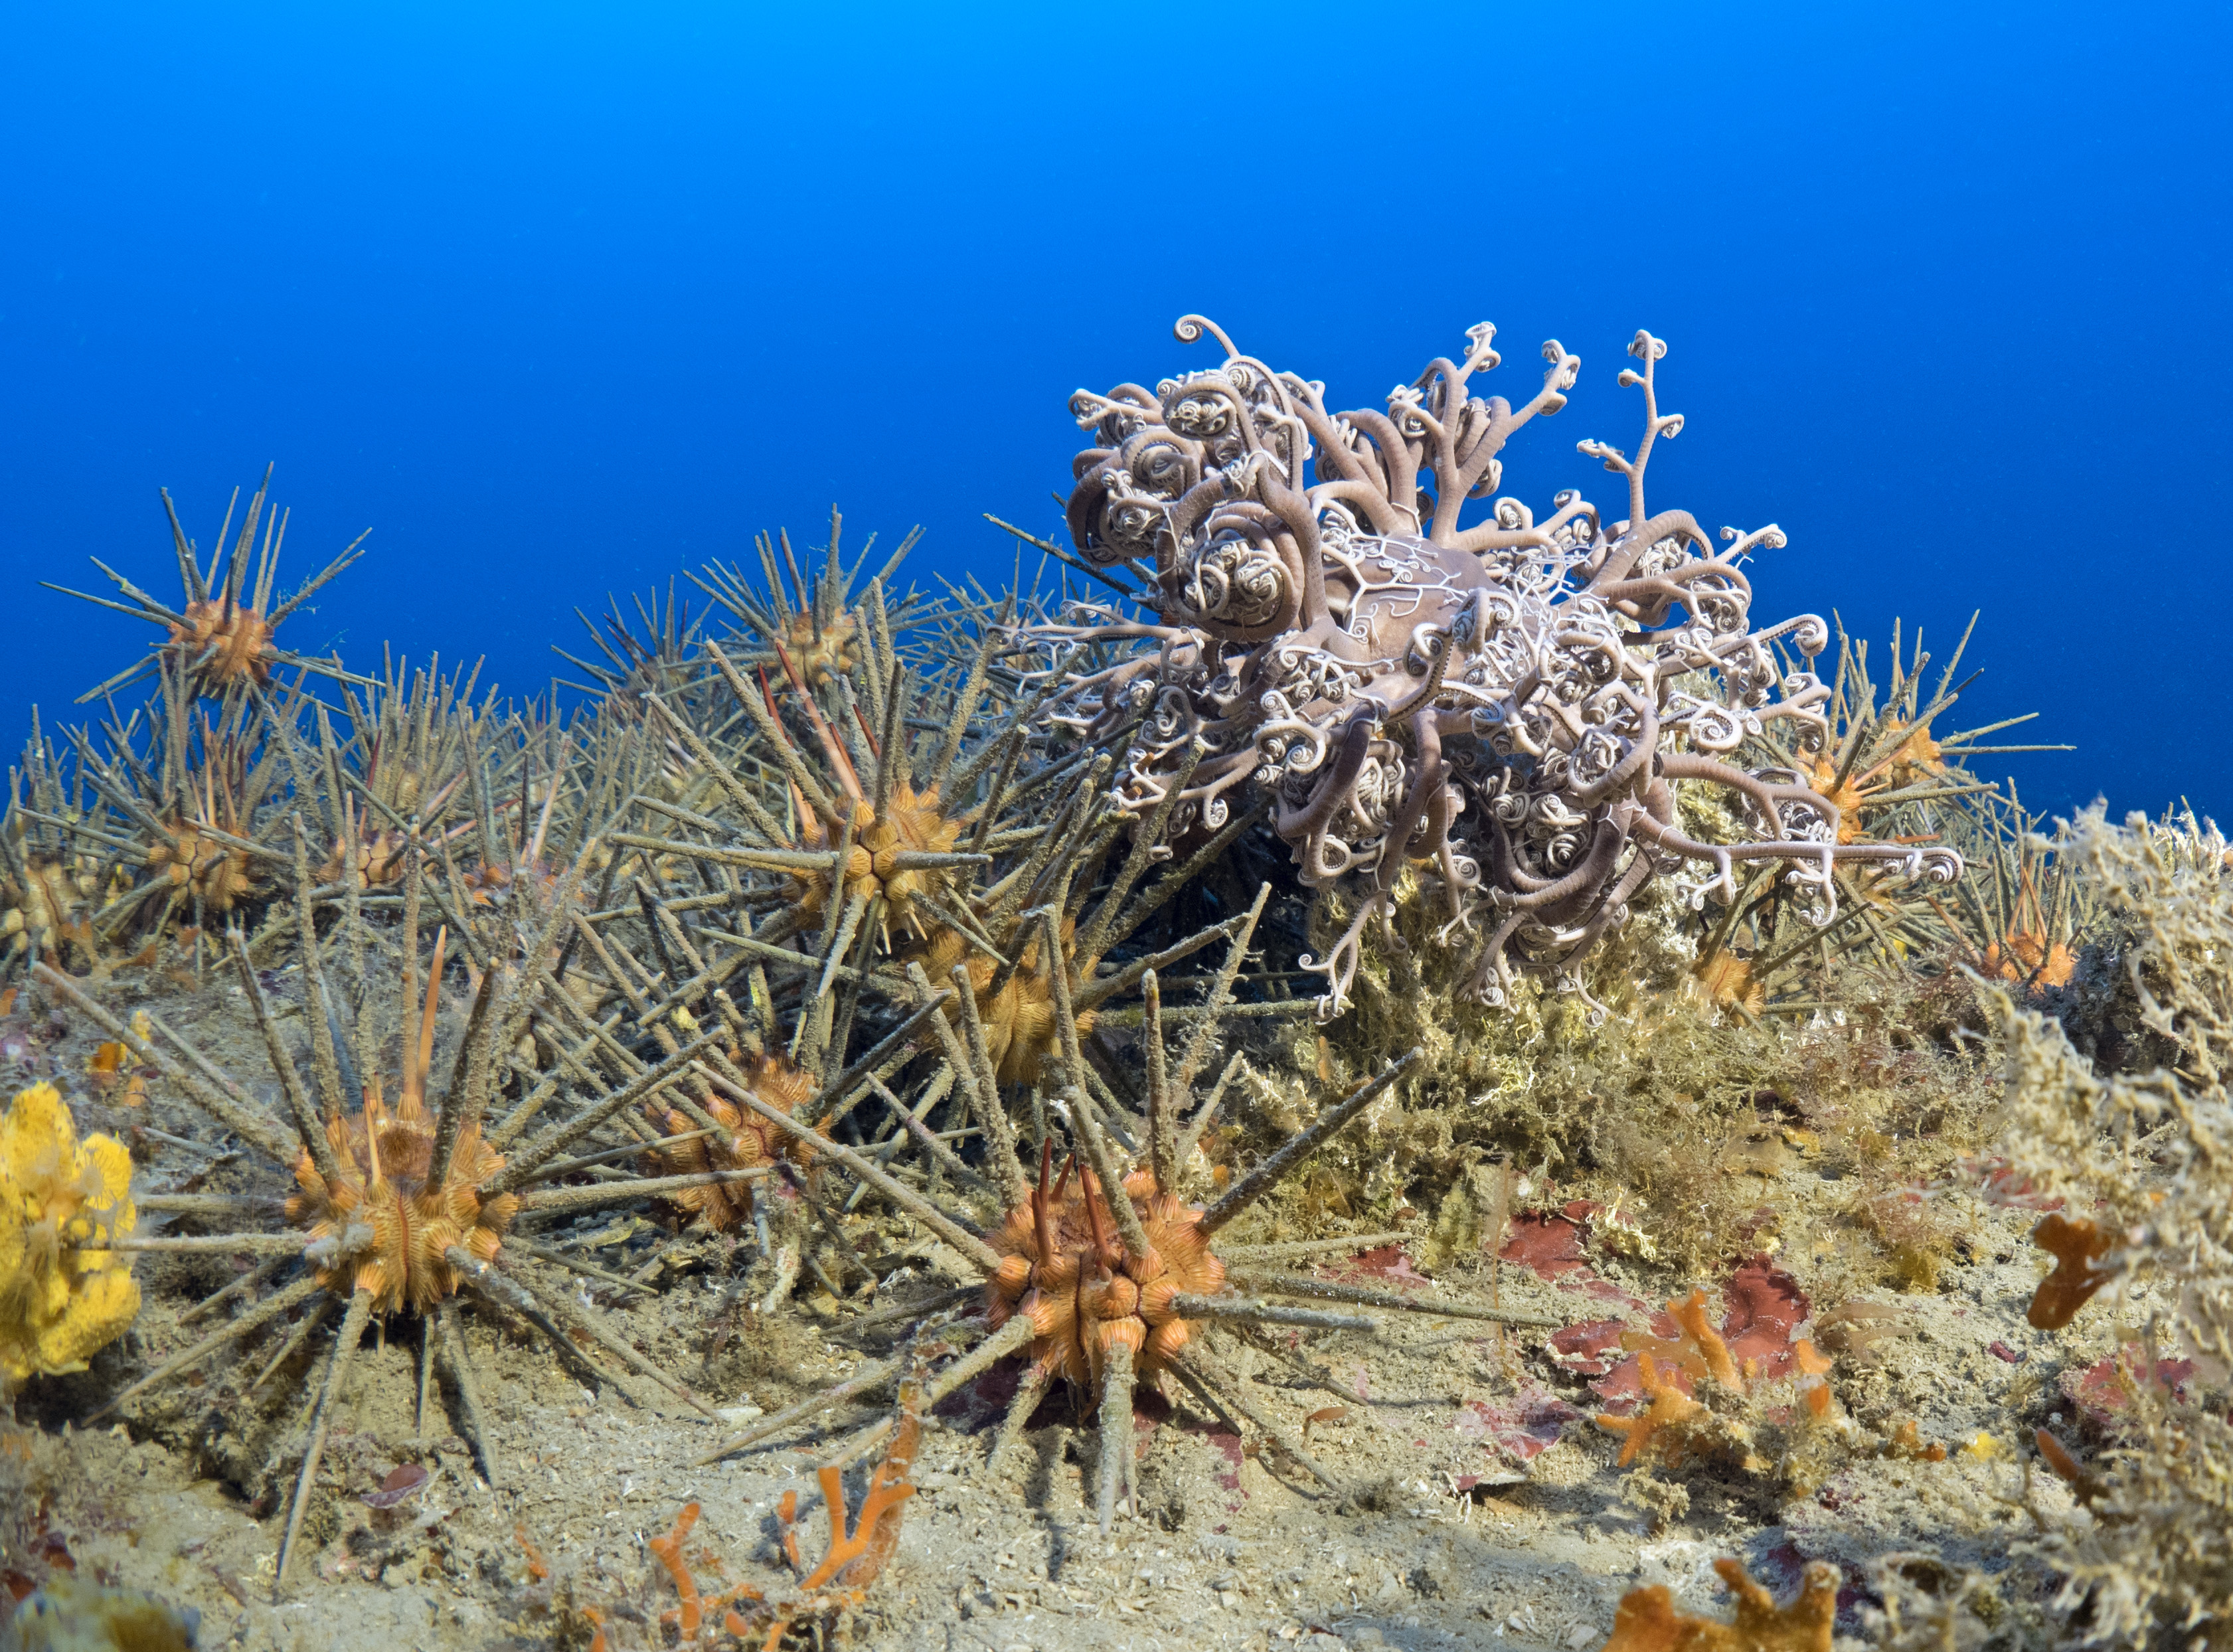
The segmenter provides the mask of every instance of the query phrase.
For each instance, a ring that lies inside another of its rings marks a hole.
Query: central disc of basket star
[[[1090,1171],[1074,1163],[1050,1191],[1043,1160],[1039,1187],[988,1241],[1005,1259],[986,1284],[986,1315],[995,1329],[1018,1312],[1029,1317],[1032,1328],[1032,1357],[1058,1376],[1098,1389],[1108,1351],[1119,1341],[1130,1346],[1137,1375],[1150,1379],[1187,1343],[1192,1326],[1173,1311],[1173,1299],[1182,1294],[1217,1294],[1226,1274],[1200,1228],[1201,1210],[1156,1189],[1150,1174],[1136,1171],[1122,1184],[1149,1241],[1145,1256],[1130,1258],[1119,1243],[1099,1185]]]

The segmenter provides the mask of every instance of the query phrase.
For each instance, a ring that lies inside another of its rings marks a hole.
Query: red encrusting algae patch
[[[1512,1395],[1496,1400],[1471,1400],[1461,1408],[1452,1427],[1461,1438],[1480,1441],[1494,1445],[1519,1463],[1527,1463],[1559,1441],[1567,1424],[1579,1420],[1583,1414],[1540,1385],[1523,1380]]]
[[[1793,1274],[1773,1267],[1766,1255],[1758,1255],[1741,1264],[1722,1288],[1726,1309],[1720,1332],[1740,1370],[1753,1380],[1774,1380],[1789,1373],[1794,1363],[1794,1333],[1811,1318],[1811,1303]]]
[[[1400,1246],[1383,1246],[1358,1253],[1352,1259],[1320,1265],[1319,1273],[1339,1283],[1375,1285],[1393,1283],[1405,1289],[1425,1288],[1432,1280],[1416,1270],[1407,1252]]]
[[[1557,1364],[1579,1376],[1603,1377],[1623,1360],[1619,1340],[1626,1327],[1625,1321],[1616,1318],[1586,1321],[1554,1332],[1548,1340]]]
[[[1524,1266],[1546,1281],[1555,1283],[1577,1272],[1588,1273],[1584,1223],[1598,1207],[1585,1200],[1572,1201],[1559,1213],[1527,1213],[1514,1216],[1510,1222],[1510,1237],[1499,1252],[1501,1259]]]
[[[2063,1395],[2074,1403],[2084,1425],[2097,1437],[2106,1438],[2117,1433],[2132,1406],[2134,1390],[2144,1384],[2152,1386],[2173,1400],[2184,1398],[2185,1387],[2197,1369],[2194,1360],[2181,1358],[2159,1359],[2150,1372],[2127,1351],[2106,1356],[2081,1372],[2065,1371],[2060,1384]]]

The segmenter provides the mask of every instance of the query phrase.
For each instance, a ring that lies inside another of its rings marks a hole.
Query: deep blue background
[[[1508,360],[1491,386],[1518,400],[1537,383],[1536,342],[1554,334],[1585,359],[1573,405],[1514,445],[1505,487],[1540,504],[1566,485],[1614,504],[1614,481],[1572,451],[1583,436],[1633,442],[1635,398],[1612,383],[1637,326],[1671,340],[1663,399],[1690,426],[1654,464],[1655,498],[1716,524],[1780,521],[1794,543],[1755,569],[1759,616],[1831,608],[1872,637],[1900,614],[1943,643],[1982,606],[1971,721],[2028,710],[2075,755],[2008,760],[2034,803],[2157,808],[2178,794],[2233,818],[2233,715],[2223,617],[2229,438],[2228,27],[2223,8],[1422,6],[886,8],[29,7],[0,8],[0,552],[8,637],[0,732],[126,664],[153,631],[36,589],[40,576],[89,586],[96,553],[166,595],[175,580],[155,490],[167,485],[206,550],[231,488],[276,459],[295,579],[368,524],[374,554],[287,628],[296,646],[478,655],[513,691],[539,691],[580,606],[747,547],[765,525],[818,541],[835,499],[853,533],[926,524],[924,568],[1010,561],[984,510],[1050,530],[1077,440],[1065,396],[1207,358],[1169,338],[1178,313],[1207,310],[1251,350],[1368,405],[1492,318]]]

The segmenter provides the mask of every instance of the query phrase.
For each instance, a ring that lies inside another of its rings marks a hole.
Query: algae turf
[[[2061,1236],[2063,1259],[2032,1304],[2032,1322],[2056,1328],[2088,1366],[2067,1389],[2072,1403],[2039,1448],[2086,1507],[2081,1518],[2045,1521],[2028,1551],[2061,1582],[2057,1604],[2087,1640],[2107,1644],[2186,1637],[2219,1646],[2233,1631],[2233,894],[2226,840],[2191,817],[2110,824],[2097,807],[2069,829],[2064,849],[2097,893],[2106,918],[2058,1019],[2003,998],[2010,1102],[1994,1183],[2017,1209],[2054,1212],[2036,1230],[2041,1244]]]
[[[1510,1165],[1534,1203],[1582,1197],[1620,1213],[1609,1236],[1679,1278],[1709,1271],[1720,1259],[1777,1246],[1806,1246],[1842,1291],[1873,1285],[1928,1289],[1962,1239],[1929,1193],[1982,1144],[1997,1098],[1997,1076],[1980,1046],[1950,1037],[1970,994],[1960,979],[1853,973],[1835,1004],[1804,1018],[1761,1020],[1709,1002],[1689,973],[1692,925],[1676,900],[1649,901],[1596,960],[1587,994],[1523,989],[1511,1006],[1494,1010],[1457,998],[1438,957],[1412,944],[1412,928],[1432,920],[1416,899],[1398,904],[1394,941],[1367,951],[1351,1014],[1304,1034],[1286,1068],[1285,1112],[1266,1116],[1274,1132],[1305,1112],[1309,1076],[1340,1083],[1412,1044],[1427,1051],[1413,1075],[1323,1162],[1315,1183],[1292,1196],[1300,1219],[1318,1209],[1386,1216],[1409,1204],[1456,1234],[1477,1230],[1485,1166]],[[1800,1195],[1783,1196],[1776,1169],[1803,1166]],[[1338,928],[1335,907],[1314,920],[1317,932]]]

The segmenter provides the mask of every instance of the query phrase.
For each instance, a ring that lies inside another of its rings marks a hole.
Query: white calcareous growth
[[[1329,413],[1322,386],[1240,354],[1212,322],[1188,315],[1176,328],[1182,341],[1213,335],[1227,354],[1218,367],[1072,398],[1071,411],[1097,444],[1077,456],[1068,523],[1078,551],[1151,619],[1108,602],[1074,602],[1058,622],[1021,628],[1057,682],[1055,718],[1089,744],[1127,742],[1116,797],[1175,844],[1219,829],[1239,806],[1267,814],[1312,887],[1341,886],[1357,897],[1348,928],[1310,969],[1325,977],[1322,1018],[1347,1007],[1365,926],[1380,919],[1406,866],[1440,880],[1441,945],[1469,948],[1468,991],[1490,1005],[1505,1004],[1520,972],[1583,992],[1578,966],[1657,874],[1700,868],[1689,897],[1735,899],[1736,862],[1776,862],[1818,924],[1835,918],[1837,863],[1874,860],[1947,882],[1961,869],[1950,849],[1860,842],[1807,772],[1742,761],[1739,750],[1778,719],[1796,724],[1798,750],[1826,748],[1829,691],[1813,668],[1831,633],[1813,615],[1754,629],[1747,556],[1785,543],[1779,529],[1723,530],[1718,549],[1688,511],[1646,510],[1644,481],[1653,445],[1680,433],[1681,415],[1660,413],[1654,375],[1665,343],[1638,332],[1620,382],[1643,391],[1646,426],[1633,457],[1596,440],[1579,448],[1624,480],[1626,515],[1610,521],[1577,491],[1560,492],[1546,517],[1498,493],[1502,446],[1524,423],[1562,408],[1581,361],[1552,340],[1542,388],[1522,406],[1469,393],[1473,376],[1499,365],[1488,324],[1471,328],[1462,360],[1437,359],[1377,410]],[[1695,784],[1728,797],[1742,825],[1728,841],[1698,842],[1683,830],[1676,789]],[[1120,654],[1079,661],[1078,650],[1114,643]],[[1483,520],[1462,521],[1470,500],[1490,501]]]

